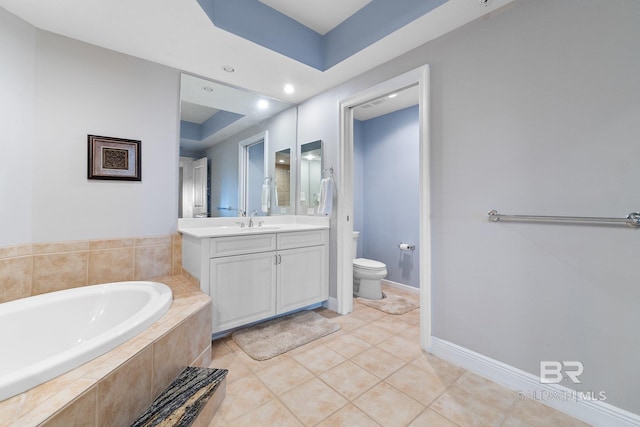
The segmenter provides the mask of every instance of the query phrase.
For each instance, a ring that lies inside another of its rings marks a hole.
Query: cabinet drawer
[[[276,234],[258,234],[260,235],[242,236],[233,236],[212,238],[210,242],[210,257],[218,257],[272,251],[276,249]]]
[[[314,230],[310,231],[301,231],[281,233],[277,234],[277,247],[279,250],[286,249],[322,245],[328,243],[328,230]]]

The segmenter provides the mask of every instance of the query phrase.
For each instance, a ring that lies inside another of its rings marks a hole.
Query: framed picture
[[[88,179],[141,181],[141,141],[92,135],[88,135]]]

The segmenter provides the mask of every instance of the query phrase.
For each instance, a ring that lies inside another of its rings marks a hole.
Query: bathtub
[[[16,395],[85,363],[109,351],[140,333],[166,313],[172,302],[172,290],[162,283],[143,281],[112,283],[74,288],[21,299],[0,304],[0,341],[2,348],[0,352],[0,401]]]

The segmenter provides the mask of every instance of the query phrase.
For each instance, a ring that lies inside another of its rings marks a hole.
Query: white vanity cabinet
[[[204,269],[200,272],[201,288],[212,297],[212,332],[217,333],[328,300],[328,228],[303,231],[264,233],[218,237],[201,238],[198,245],[191,239],[183,240],[183,247],[199,248],[200,267]],[[189,262],[183,260],[186,269]]]

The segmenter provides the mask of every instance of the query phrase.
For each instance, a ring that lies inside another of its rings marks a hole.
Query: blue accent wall
[[[417,288],[419,284],[419,118],[418,105],[355,124],[354,130],[354,229],[360,233],[358,256],[386,263],[388,274],[386,279]],[[415,251],[401,251],[398,245],[402,242],[416,244]]]
[[[196,0],[215,26],[319,70],[324,71],[422,16],[446,2],[448,0],[373,0],[326,34],[322,35],[257,0]]]

